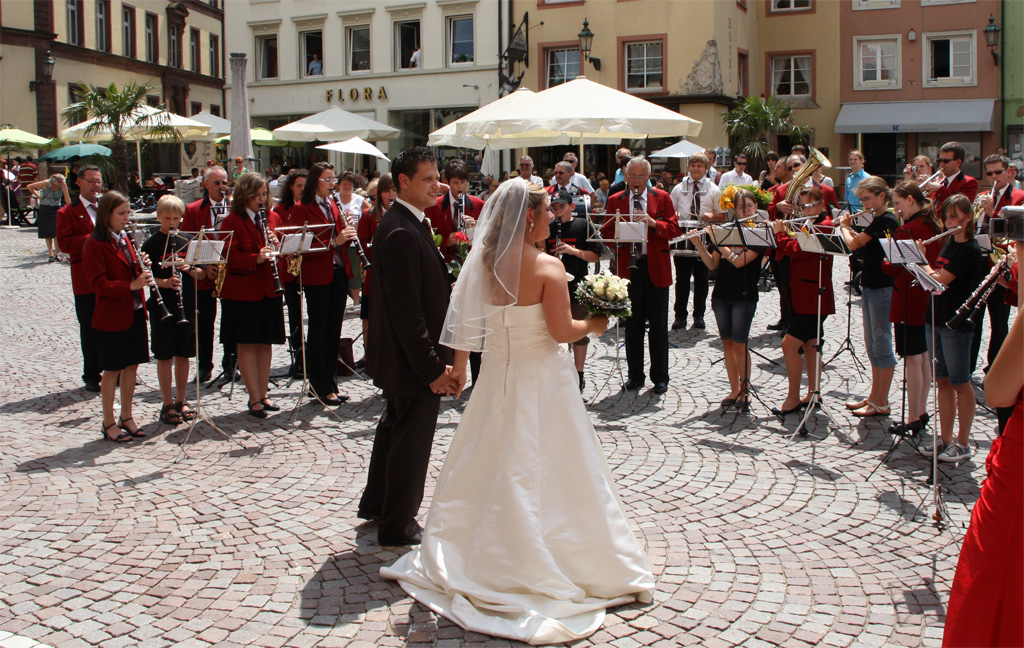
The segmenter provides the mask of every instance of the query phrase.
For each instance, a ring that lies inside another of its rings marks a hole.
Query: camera
[[[919,169],[919,167],[918,165],[914,165],[910,167],[913,173],[917,173]]]
[[[993,238],[1005,238],[1011,241],[1020,242],[1024,242],[1024,206],[1009,206],[1003,208],[999,213],[999,217],[992,219],[990,227],[990,233]]]

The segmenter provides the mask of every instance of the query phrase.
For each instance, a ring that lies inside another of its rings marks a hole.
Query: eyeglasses
[[[813,207],[821,203],[821,201],[814,201],[816,202],[801,204],[801,208],[805,210]]]
[[[531,167],[532,165],[533,164],[525,163],[519,163],[519,166],[522,167]]]
[[[955,161],[955,158],[941,158],[941,157],[937,159],[940,164],[951,163]]]
[[[740,161],[736,160],[734,164],[741,166],[745,166],[749,163],[746,161]]]
[[[791,171],[798,169],[803,165],[801,164],[796,164],[798,165],[788,166],[787,169]]]
[[[1004,174],[1006,170],[1005,169],[1001,169],[1001,170],[990,171],[986,171],[985,174],[990,177],[992,176]]]
[[[319,178],[319,181],[331,184],[335,184],[337,183],[337,179],[335,178]]]
[[[626,176],[628,179],[635,180],[645,180],[649,177],[648,176],[647,174],[637,175],[633,174],[629,174]]]
[[[95,180],[86,178],[81,178],[81,182],[82,181],[89,184],[98,185],[102,185],[103,183],[102,179]]]

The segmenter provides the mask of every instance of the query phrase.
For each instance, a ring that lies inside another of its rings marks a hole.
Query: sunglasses
[[[938,158],[938,161],[940,164],[951,163],[955,161],[955,158]]]
[[[794,165],[792,166],[788,166],[787,169],[791,171],[798,169],[803,165]]]
[[[736,161],[735,164],[737,165],[744,166],[748,164],[748,162],[746,161]]]
[[[999,175],[1005,173],[1005,170],[997,170],[993,171],[986,171],[985,174],[990,177],[992,176]]]

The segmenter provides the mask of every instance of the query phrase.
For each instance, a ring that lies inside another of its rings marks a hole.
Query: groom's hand
[[[429,385],[433,393],[441,395],[449,395],[454,392],[454,384],[451,379],[450,374],[452,368],[450,365],[446,365],[444,372]]]

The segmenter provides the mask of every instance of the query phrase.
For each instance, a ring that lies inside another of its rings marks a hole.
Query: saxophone
[[[214,281],[214,287],[212,291],[212,296],[215,298],[219,298],[227,275],[226,268],[220,267],[218,271],[217,275]]]

